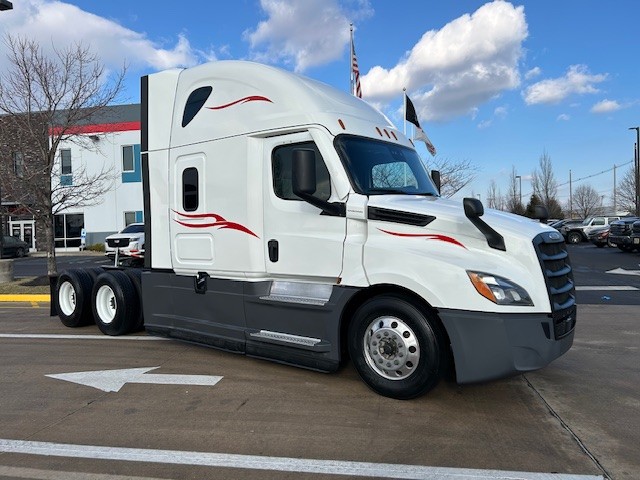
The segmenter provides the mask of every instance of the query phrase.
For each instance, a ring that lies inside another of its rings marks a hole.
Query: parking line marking
[[[71,339],[75,340],[79,339],[84,340],[118,340],[141,341],[165,341],[170,339],[161,337],[139,335],[131,336],[119,336],[97,335],[80,335],[58,334],[0,334],[0,338],[14,338],[21,339],[19,338],[32,339],[51,339],[55,340],[62,339],[66,340]]]
[[[107,474],[99,474],[83,472],[57,471],[18,467],[0,466],[0,477],[21,478],[29,480],[162,480],[156,477],[150,477],[126,476]]]
[[[577,286],[575,291],[636,291],[640,290],[639,288],[631,286]]]
[[[602,475],[586,475],[524,472],[489,470],[380,463],[296,458],[217,453],[111,447],[0,439],[0,452],[75,458],[148,462],[164,464],[201,466],[301,473],[312,473],[330,475],[407,479],[452,480],[507,480],[604,480]]]

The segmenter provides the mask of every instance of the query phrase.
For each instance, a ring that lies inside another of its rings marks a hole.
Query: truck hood
[[[422,232],[432,230],[442,233],[450,234],[455,237],[461,236],[479,239],[485,239],[484,235],[477,229],[465,215],[462,200],[451,200],[438,197],[428,197],[412,195],[382,195],[369,197],[368,206],[395,211],[412,213],[433,216],[434,220],[424,227],[403,226]],[[536,220],[521,216],[497,210],[485,208],[485,212],[481,219],[506,239],[524,239],[529,240],[543,232],[556,232],[556,230]]]

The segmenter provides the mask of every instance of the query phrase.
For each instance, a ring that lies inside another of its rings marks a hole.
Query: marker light
[[[534,306],[526,290],[514,283],[504,278],[490,274],[481,272],[467,271],[468,276],[479,294],[496,304],[503,305]]]

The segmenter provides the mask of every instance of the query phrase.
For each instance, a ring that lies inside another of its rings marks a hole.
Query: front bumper
[[[612,243],[616,245],[624,245],[622,246],[632,245],[632,241],[630,236],[623,236],[625,235],[616,236],[610,235],[609,238],[610,243]]]
[[[542,368],[568,351],[573,343],[576,309],[574,305],[560,318],[553,319],[550,314],[502,314],[443,309],[438,312],[450,338],[455,364],[457,383],[468,383],[492,380]],[[562,332],[562,336],[556,339],[557,332]]]

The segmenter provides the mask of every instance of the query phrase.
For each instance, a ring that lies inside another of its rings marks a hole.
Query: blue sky
[[[402,87],[407,87],[424,129],[438,149],[438,156],[453,161],[468,160],[479,169],[476,179],[455,197],[480,194],[484,201],[492,179],[505,195],[512,166],[523,179],[523,197],[531,193],[529,178],[544,151],[550,156],[559,185],[567,183],[571,169],[575,186],[590,183],[609,205],[613,186],[613,171],[599,173],[627,163],[617,170],[618,182],[631,164],[636,133],[627,129],[640,124],[640,69],[638,65],[640,3],[636,0],[597,1],[593,0],[526,0],[520,1],[428,0],[403,1],[363,0],[293,0],[175,1],[13,0],[14,10],[0,13],[0,32],[34,36],[46,46],[80,40],[88,42],[111,69],[128,63],[128,79],[121,103],[139,101],[138,80],[141,75],[177,66],[189,66],[206,61],[230,59],[256,60],[290,69],[348,91],[349,85],[349,21],[355,24],[355,45],[361,72],[364,99],[381,108],[398,127],[402,129]],[[568,184],[558,188],[561,204],[569,198]],[[420,145],[419,152],[429,161],[428,152]],[[0,69],[7,65],[0,57]]]

